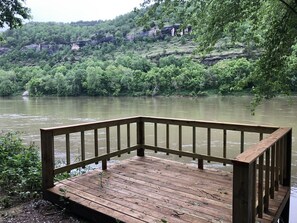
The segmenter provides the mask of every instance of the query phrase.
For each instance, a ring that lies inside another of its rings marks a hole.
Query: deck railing
[[[268,213],[270,204],[270,199],[274,199],[275,191],[279,191],[279,186],[281,185],[287,188],[285,198],[283,203],[286,207],[280,208],[275,216],[275,222],[282,214],[283,222],[288,222],[289,210],[289,205],[291,170],[292,136],[292,132],[291,128],[279,128],[267,137],[249,149],[237,156],[233,161],[233,222],[242,222],[242,219],[247,219],[243,222],[255,222],[255,216],[262,218],[264,213]]]
[[[140,133],[140,126],[141,124],[138,117],[131,117],[133,118],[128,118],[84,124],[41,129],[41,143],[42,159],[43,189],[54,187],[54,176],[60,173],[67,172],[77,168],[102,161],[102,168],[107,169],[107,162],[110,158],[136,150],[140,150],[141,143],[139,139],[137,139],[137,144],[131,145],[131,130],[130,128],[132,124],[137,125],[137,129],[133,134]],[[58,168],[55,167],[55,152],[54,143],[55,137],[65,135],[66,165]],[[70,134],[74,133],[80,133],[80,158],[78,162],[71,162]],[[94,157],[86,159],[85,134],[88,130],[93,132],[93,145]],[[105,150],[99,154],[98,137],[98,132],[99,128],[105,130],[106,143]],[[110,128],[114,126],[117,130],[117,150],[112,152],[110,144],[111,146]],[[127,130],[126,147],[123,149],[121,142],[121,126],[126,126]]]
[[[254,222],[257,217],[262,219],[263,213],[267,213],[270,204],[269,200],[274,198],[275,191],[279,190],[280,185],[290,188],[292,136],[291,128],[283,128],[264,126],[247,125],[189,120],[148,117],[132,117],[128,118],[53,128],[41,129],[42,169],[44,191],[54,186],[54,176],[58,174],[101,161],[103,170],[107,168],[107,161],[112,158],[136,150],[138,156],[144,156],[145,150],[149,150],[198,159],[198,168],[203,169],[204,161],[233,165],[233,222]],[[61,167],[55,167],[55,137],[64,136],[65,143],[66,164]],[[75,162],[71,160],[71,134],[80,134],[80,160]],[[235,133],[238,137],[238,150],[233,157],[228,156],[229,150],[229,143],[228,138]],[[221,132],[221,150],[218,156],[218,145],[213,150],[212,135],[215,130]],[[87,149],[93,151],[91,158],[86,159],[86,132],[93,137],[92,148]],[[258,135],[257,140],[247,149],[248,144],[245,139],[250,133]],[[105,144],[104,148],[99,148],[99,131],[103,132]],[[284,203],[288,206],[280,208],[279,216],[283,210],[288,210],[289,192]],[[111,148],[111,128],[114,130],[113,138],[116,143],[115,148]],[[198,139],[205,144],[205,152],[202,154]],[[184,133],[185,128],[190,135]],[[165,139],[161,140],[160,134]],[[216,151],[216,156],[212,155]]]

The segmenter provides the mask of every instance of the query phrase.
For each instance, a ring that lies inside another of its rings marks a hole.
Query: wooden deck
[[[292,129],[287,127],[280,127],[198,121],[199,120],[173,119],[141,116],[105,121],[41,129],[42,174],[43,194],[44,198],[65,207],[69,210],[94,222],[161,222],[194,222],[277,223],[280,218],[283,223],[289,223],[292,146]],[[103,170],[97,170],[56,183],[55,176],[101,162]],[[160,152],[194,159],[196,164],[191,166],[163,159],[146,156],[146,151]],[[108,165],[109,159],[136,151],[137,157],[123,160],[116,164]],[[221,167],[212,170],[204,168],[206,162],[221,165],[231,165],[233,172],[223,172]],[[64,155],[66,163],[62,166],[56,166],[56,150],[64,147]],[[73,150],[80,152],[79,158],[72,159]],[[252,136],[252,145],[248,142]],[[230,156],[230,151],[237,151]]]
[[[124,222],[172,222],[176,223],[183,222],[232,222],[232,173],[214,169],[207,169],[201,170],[193,165],[188,165],[173,161],[152,157],[135,157],[121,161],[108,167],[107,171],[95,170],[83,175],[64,180],[58,183],[52,188],[48,189],[48,198],[56,203],[58,199],[61,205],[68,207],[75,206],[76,213],[91,220],[95,222],[115,222],[119,221]],[[278,208],[286,195],[287,190],[281,187],[274,199],[269,211],[270,215],[266,214],[257,222],[272,222]],[[86,207],[88,210],[79,214],[77,206]]]

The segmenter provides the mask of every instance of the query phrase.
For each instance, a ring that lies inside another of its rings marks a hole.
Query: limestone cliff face
[[[59,41],[47,43],[48,42],[38,43],[33,43],[26,45],[21,48],[22,51],[28,51],[32,50],[36,52],[43,51],[47,51],[50,55],[56,52],[62,48],[69,47],[74,51],[76,51],[83,47],[88,46],[94,46],[99,45],[105,43],[117,43],[117,38],[112,34],[99,32],[94,34],[88,39],[74,41],[68,42],[63,41],[63,42]],[[170,26],[166,26],[160,29],[157,27],[153,27],[148,30],[143,30],[136,32],[131,30],[131,32],[126,34],[124,38],[127,41],[131,41],[140,40],[146,37],[158,39],[163,39],[167,36],[173,37],[174,36],[181,36],[186,35],[191,33],[191,26],[181,30],[179,24],[175,24]],[[5,47],[0,47],[0,56],[6,53],[13,48]]]
[[[9,48],[5,47],[0,47],[0,55],[4,54],[8,52],[9,52]]]

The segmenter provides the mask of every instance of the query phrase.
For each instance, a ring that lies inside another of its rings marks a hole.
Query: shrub
[[[24,145],[23,142],[18,133],[10,132],[8,133],[0,133],[0,170],[1,168],[0,177],[0,192],[5,195],[3,199],[0,200],[0,206],[6,207],[10,205],[9,199],[15,201],[22,200],[34,197],[38,195],[41,190],[41,163],[39,155],[36,146],[32,145],[28,146]]]
[[[15,89],[13,82],[9,80],[5,80],[1,82],[0,85],[0,96],[10,96],[14,93]]]

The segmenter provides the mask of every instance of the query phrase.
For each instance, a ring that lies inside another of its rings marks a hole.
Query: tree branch
[[[294,9],[296,8],[294,8],[286,2],[283,0],[278,0],[287,6],[291,11],[297,15],[297,11]],[[295,0],[295,2],[296,2],[296,1]]]

